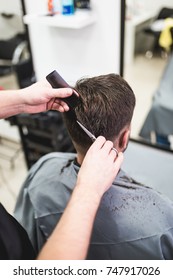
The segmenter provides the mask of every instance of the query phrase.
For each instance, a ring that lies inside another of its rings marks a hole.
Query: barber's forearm
[[[6,118],[23,112],[23,99],[20,91],[20,93],[19,94],[19,90],[7,90],[5,91],[0,91],[0,119],[2,118]]]
[[[38,257],[38,259],[85,259],[87,254],[88,247],[92,230],[94,219],[101,199],[96,192],[89,190],[85,187],[86,188],[76,186],[74,190],[73,194],[63,215],[60,221],[49,239],[43,248],[41,252]]]

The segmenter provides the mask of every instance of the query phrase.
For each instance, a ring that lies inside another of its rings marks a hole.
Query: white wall
[[[47,5],[48,1],[46,0],[24,0],[26,9],[28,14],[36,13],[40,14],[44,13],[43,14],[48,12]]]
[[[105,73],[114,72],[119,73],[120,55],[120,0],[91,0],[93,9],[96,13],[97,19],[96,23],[80,30],[74,30],[43,26],[30,26],[31,43],[33,50],[33,55],[37,78],[41,79],[54,69],[57,69],[62,76],[70,83],[76,82],[76,80],[85,75],[97,75]],[[25,0],[26,9],[28,13],[47,13],[47,0]],[[0,0],[0,11],[20,14],[20,9],[19,0]],[[5,136],[14,140],[19,140],[18,130],[10,126],[6,121],[2,120],[0,122],[0,135]],[[2,24],[0,22],[0,37],[3,33],[7,34]]]
[[[21,15],[21,4],[20,0],[0,0],[0,12],[14,13],[17,14]]]
[[[173,9],[173,1],[171,0],[151,0],[153,1],[149,0],[138,0],[144,3],[141,4],[145,5],[143,6],[147,8],[145,9],[156,11],[154,10],[158,11],[163,7],[172,7]]]
[[[63,77],[69,82],[73,82],[83,76],[88,75],[92,76],[112,72],[119,73],[120,45],[120,1],[110,0],[91,0],[92,10],[96,13],[96,23],[83,29],[75,30],[63,28],[52,27],[32,23],[29,27],[32,51],[37,78],[40,79],[46,76],[50,72],[56,68]],[[43,13],[47,7],[44,0],[40,9],[38,7],[34,7],[35,0],[25,0],[27,11],[27,13]]]
[[[0,39],[7,39],[11,37],[16,34],[16,33],[21,32],[24,30],[22,17],[22,13],[21,4],[20,0],[0,0],[0,13],[15,14],[15,16],[9,19],[6,19],[0,15]]]
[[[136,7],[136,10],[140,11],[140,10],[142,11],[143,9],[152,12],[152,11],[157,13],[162,7],[172,7],[173,9],[173,1],[171,0],[140,0],[126,0],[127,5],[133,7],[133,8]]]
[[[24,30],[23,26],[22,13],[21,4],[20,0],[0,0],[0,13],[15,14],[15,16],[14,17],[10,19],[6,19],[0,15],[0,39],[4,39],[5,40],[12,37],[14,35],[19,32],[21,32]],[[19,135],[18,129],[14,126],[15,127],[10,126],[9,122],[2,120],[0,120],[0,137],[5,137],[11,139],[15,141],[19,141],[20,138]]]

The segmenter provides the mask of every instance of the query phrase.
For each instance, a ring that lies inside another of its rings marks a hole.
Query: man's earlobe
[[[128,143],[130,135],[130,131],[131,130],[127,129],[125,130],[120,134],[119,141],[119,150],[124,151],[125,151],[128,145]]]

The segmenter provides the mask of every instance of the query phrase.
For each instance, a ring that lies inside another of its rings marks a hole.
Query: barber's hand
[[[72,89],[69,88],[53,89],[49,83],[45,80],[46,81],[41,81],[34,84],[21,90],[20,94],[21,94],[22,99],[24,108],[23,111],[27,113],[38,113],[43,112],[49,110],[56,110],[61,112],[68,111],[69,109],[68,105],[60,99],[62,98],[69,97],[72,93]]]
[[[87,187],[85,188],[91,190],[102,196],[104,192],[108,190],[116,176],[120,168],[123,161],[123,154],[120,152],[117,157],[116,151],[112,150],[114,144],[110,141],[106,141],[105,137],[99,136],[89,149],[85,157],[79,172],[78,174],[77,185]]]

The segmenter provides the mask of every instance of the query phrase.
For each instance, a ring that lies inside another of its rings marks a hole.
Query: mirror
[[[164,1],[152,0],[154,1],[144,0],[126,0],[125,33],[124,44],[124,77],[132,87],[136,96],[136,106],[132,123],[132,127],[131,138],[139,141],[148,143],[164,149],[173,150],[173,123],[172,119],[173,115],[173,80],[172,76],[173,70],[173,41],[173,4],[171,0]],[[166,29],[166,18],[169,18],[169,28],[167,28],[167,34],[161,39],[161,31]]]
[[[6,0],[8,1],[4,1],[0,8],[0,78],[8,78],[7,75],[15,74],[18,82],[18,65],[25,60],[29,58],[29,54],[27,38],[26,29],[23,22],[23,12],[21,2],[20,0],[15,0],[11,6],[10,0]],[[20,83],[19,85],[13,85],[16,87],[20,87]],[[1,81],[3,84],[3,79]],[[14,75],[11,76],[14,77]]]
[[[11,89],[22,88],[31,84],[34,80],[34,74],[32,62],[31,54],[29,50],[29,44],[26,27],[23,22],[23,15],[24,11],[21,0],[15,0],[11,2],[10,0],[5,0],[0,7],[0,89]],[[20,137],[19,132],[17,127],[11,126],[9,122],[5,120],[1,119],[0,122],[0,140],[5,139],[10,139],[8,140],[13,141],[20,142]]]

